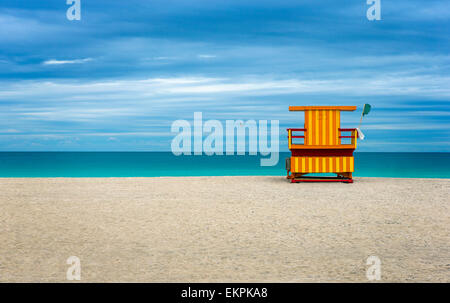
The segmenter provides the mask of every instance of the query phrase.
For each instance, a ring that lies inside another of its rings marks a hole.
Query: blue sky
[[[358,112],[343,113],[344,127],[356,127],[359,121],[361,106],[369,102],[373,109],[362,125],[367,138],[359,144],[358,151],[450,151],[450,1],[381,0],[381,21],[367,21],[365,0],[332,1],[235,0],[103,1],[81,0],[82,21],[67,21],[65,0],[32,1],[28,0],[3,0],[0,4],[0,151],[168,151],[174,134],[170,133],[170,124],[177,119],[192,120],[194,111],[202,111],[204,119],[280,119],[280,149],[287,150],[285,128],[302,126],[303,114],[288,112],[288,105],[358,105]]]

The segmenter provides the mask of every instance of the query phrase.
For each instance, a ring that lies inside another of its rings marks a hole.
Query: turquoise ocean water
[[[0,152],[0,177],[142,177],[175,176],[272,175],[285,175],[285,158],[289,157],[290,153],[280,153],[280,161],[276,167],[260,167],[260,156],[175,156],[169,152]],[[367,177],[450,178],[450,153],[355,153],[355,171],[354,176]]]

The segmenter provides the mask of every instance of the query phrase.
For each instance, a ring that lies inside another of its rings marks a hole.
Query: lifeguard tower
[[[290,106],[288,111],[303,111],[305,116],[303,128],[288,128],[289,149],[291,152],[291,157],[286,159],[287,178],[293,182],[340,182],[353,183],[352,174],[354,170],[354,160],[353,153],[357,145],[357,130],[340,128],[340,115],[341,111],[355,111],[357,106]],[[332,173],[338,175],[335,177],[326,177],[304,176],[312,173]]]

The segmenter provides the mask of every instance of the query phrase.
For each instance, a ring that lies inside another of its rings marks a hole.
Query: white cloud
[[[448,131],[448,125],[444,120],[440,123],[428,123],[430,122],[424,123],[396,123],[391,120],[391,123],[379,124],[368,124],[363,122],[362,129],[379,130],[407,130],[411,131],[420,130],[437,130]]]
[[[85,58],[83,59],[65,60],[53,60],[55,59],[44,61],[43,64],[46,65],[53,65],[72,64],[79,64],[88,62],[94,60],[91,58]]]
[[[63,134],[56,134],[40,132],[33,134],[19,134],[15,135],[9,134],[0,134],[2,138],[14,137],[15,138],[30,138],[53,139],[57,139],[72,138],[73,136],[84,137],[105,137],[107,141],[115,141],[120,140],[115,137],[122,136],[128,136],[151,137],[166,137],[174,135],[170,132],[148,132],[142,131],[140,132],[119,132],[111,133],[113,132],[92,133],[84,132],[86,133],[74,132],[66,132]]]
[[[154,57],[153,60],[160,61],[165,61],[178,59],[176,57],[162,56],[157,56],[159,57]]]
[[[3,133],[12,134],[16,133],[20,133],[20,131],[15,129],[3,129],[5,130],[0,129],[0,134]]]
[[[306,79],[278,79],[267,76],[230,78],[198,77],[183,77],[92,81],[66,81],[62,80],[48,81],[27,80],[16,82],[0,82],[0,121],[17,121],[17,128],[25,131],[35,125],[43,125],[57,121],[75,123],[80,130],[85,130],[95,135],[112,137],[125,136],[149,136],[148,129],[164,129],[175,119],[190,119],[194,111],[202,110],[206,117],[216,119],[279,119],[292,125],[301,117],[288,112],[286,106],[298,104],[324,104],[328,100],[334,105],[336,101],[343,105],[361,105],[368,97],[375,109],[381,109],[367,117],[363,124],[363,129],[386,130],[448,130],[448,106],[429,107],[425,102],[422,106],[406,105],[403,109],[401,104],[409,100],[428,99],[448,100],[450,93],[450,78],[426,76],[404,77],[387,75],[370,78],[350,78],[322,80]],[[345,120],[348,125],[359,123],[359,115],[352,115]],[[117,130],[118,124],[124,132],[104,132],[105,129]],[[2,101],[16,102],[16,106],[2,105]],[[394,100],[405,99],[399,106]],[[390,107],[403,110],[393,112]],[[10,125],[5,124],[2,128],[9,129]],[[14,134],[3,132],[2,136]]]
[[[206,54],[200,54],[196,56],[201,59],[209,59],[218,57],[216,55]]]
[[[211,96],[217,99],[218,94],[222,94],[242,96],[266,96],[284,94],[331,94],[337,96],[361,96],[365,97],[382,96],[396,96],[449,98],[450,94],[450,77],[440,76],[401,76],[385,74],[381,76],[370,78],[351,78],[320,80],[308,79],[273,79],[268,77],[220,78],[179,77],[169,78],[155,78],[135,80],[90,81],[84,82],[50,81],[24,81],[17,83],[0,83],[0,99],[7,98],[12,99],[17,98],[21,99],[32,96],[35,100],[43,96],[47,100],[57,99],[86,100],[134,99],[157,97],[186,97]]]

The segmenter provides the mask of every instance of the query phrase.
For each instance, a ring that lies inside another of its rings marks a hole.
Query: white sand
[[[86,178],[0,179],[0,281],[65,281],[67,268],[66,259],[73,255],[81,259],[82,281],[151,282],[287,282],[366,281],[367,257],[376,254],[382,261],[382,281],[427,281],[450,282],[450,179],[395,179],[357,178],[355,184],[327,183],[290,184],[283,177],[198,177],[194,178]]]

